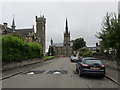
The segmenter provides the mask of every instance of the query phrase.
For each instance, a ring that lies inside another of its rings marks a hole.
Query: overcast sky
[[[63,41],[63,33],[65,30],[65,20],[67,17],[68,21],[68,27],[71,34],[71,40],[75,39],[79,37],[83,37],[85,40],[87,44],[87,46],[95,46],[95,43],[99,41],[95,36],[96,33],[100,31],[101,27],[102,19],[106,14],[107,12],[111,13],[112,12],[118,13],[118,3],[116,2],[5,2],[7,3],[2,3],[2,20],[0,21],[1,25],[3,22],[7,22],[9,27],[11,26],[13,15],[14,13],[15,19],[16,28],[31,28],[33,24],[34,25],[36,26],[35,19],[36,14],[39,18],[40,14],[41,14],[45,16],[46,20],[46,47],[47,49],[50,44],[50,39],[52,38],[55,44],[56,43],[62,43]]]

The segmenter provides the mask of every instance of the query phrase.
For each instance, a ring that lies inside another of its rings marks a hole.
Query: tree
[[[105,17],[103,19],[102,25],[101,32],[97,33],[96,37],[100,39],[101,40],[100,43],[102,47],[109,50],[111,48],[117,51],[117,56],[120,58],[119,54],[120,56],[120,18],[118,18],[115,16],[117,15],[112,13],[110,14],[107,13]]]
[[[73,50],[77,51],[78,50],[86,45],[86,41],[85,43],[84,38],[78,38],[74,40],[72,40],[73,44],[72,49],[73,47]]]
[[[53,47],[49,47],[48,54],[48,56],[54,56],[54,54],[55,52]]]

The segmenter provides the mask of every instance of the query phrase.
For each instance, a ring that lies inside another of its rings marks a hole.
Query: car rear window
[[[94,63],[102,64],[101,60],[84,60],[84,63],[87,64],[96,64]]]

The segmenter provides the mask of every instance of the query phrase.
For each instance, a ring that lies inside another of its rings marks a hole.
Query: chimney
[[[98,46],[98,43],[96,43],[96,46]]]
[[[7,23],[4,22],[3,25],[4,25],[4,29],[7,29]]]

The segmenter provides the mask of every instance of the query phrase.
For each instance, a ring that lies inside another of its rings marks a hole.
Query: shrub
[[[94,55],[93,54],[92,51],[89,50],[85,48],[81,48],[80,51],[80,56],[86,57],[90,57]]]
[[[36,57],[40,57],[41,55],[41,53],[40,53],[42,49],[41,45],[34,42],[26,42],[21,38],[17,36],[7,35],[3,35],[5,36],[1,36],[0,38],[2,38],[2,58],[3,62],[11,62],[15,61],[16,62],[21,61],[27,59],[33,58]]]
[[[93,53],[90,51],[85,52],[83,53],[83,57],[89,57],[93,56]]]

